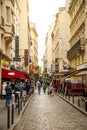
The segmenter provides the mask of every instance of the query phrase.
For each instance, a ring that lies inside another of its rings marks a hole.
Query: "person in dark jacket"
[[[26,88],[27,96],[29,94],[31,86],[29,82],[26,82]]]
[[[10,105],[10,103],[12,92],[11,86],[8,81],[7,84],[5,91],[6,91],[6,106]]]

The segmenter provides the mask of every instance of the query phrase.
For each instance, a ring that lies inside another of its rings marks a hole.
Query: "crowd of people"
[[[54,95],[53,94],[53,82],[51,82],[53,81],[49,82],[45,79],[41,80],[37,80],[35,83],[35,80],[33,86],[29,81],[25,82],[20,82],[22,81],[18,82],[13,82],[7,81],[3,82],[2,89],[2,97],[5,98],[6,98],[6,106],[10,105],[10,103],[12,95],[13,93],[15,96],[15,103],[18,102],[19,97],[22,97],[23,95],[24,90],[27,96],[28,95],[29,95],[31,87],[32,89],[37,88],[38,92],[38,94],[40,94],[42,89],[43,89],[43,93],[46,94],[46,93],[50,96]]]
[[[6,81],[8,82],[3,82],[2,89],[2,98],[6,98],[6,106],[10,105],[10,101],[11,101],[12,94],[14,94],[15,104],[17,102],[19,98],[23,96],[23,92],[25,91],[27,96],[28,94],[29,96],[30,89],[34,87],[32,86],[31,85],[29,81],[28,81],[24,83],[20,81],[21,82],[14,82]]]
[[[42,93],[41,92],[41,87],[43,90],[44,94],[46,94],[46,90],[47,90],[47,94],[51,96],[53,95],[53,82],[52,81],[50,82],[45,81],[47,80],[43,80],[42,83],[39,79],[36,83],[36,85],[38,89],[38,94]]]

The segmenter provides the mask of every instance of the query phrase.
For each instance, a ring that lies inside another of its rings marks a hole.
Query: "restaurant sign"
[[[25,49],[24,52],[24,65],[27,66],[28,66],[28,49]]]

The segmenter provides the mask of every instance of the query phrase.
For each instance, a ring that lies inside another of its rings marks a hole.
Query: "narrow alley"
[[[23,116],[18,124],[14,129],[15,130],[47,130],[87,130],[87,117],[83,114],[81,113],[69,104],[67,103],[59,97],[60,96],[55,95],[51,97],[48,95],[43,93],[43,90],[39,96],[36,89],[35,94],[28,106]]]

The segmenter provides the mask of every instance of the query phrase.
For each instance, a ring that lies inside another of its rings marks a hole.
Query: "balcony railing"
[[[1,15],[1,26],[4,26],[5,22],[4,24],[4,19]]]
[[[86,39],[82,38],[78,40],[74,46],[73,44],[73,46],[67,53],[67,55],[68,59],[71,55],[76,54],[73,52],[77,52],[79,50],[80,51],[84,51],[85,49],[85,40]]]

